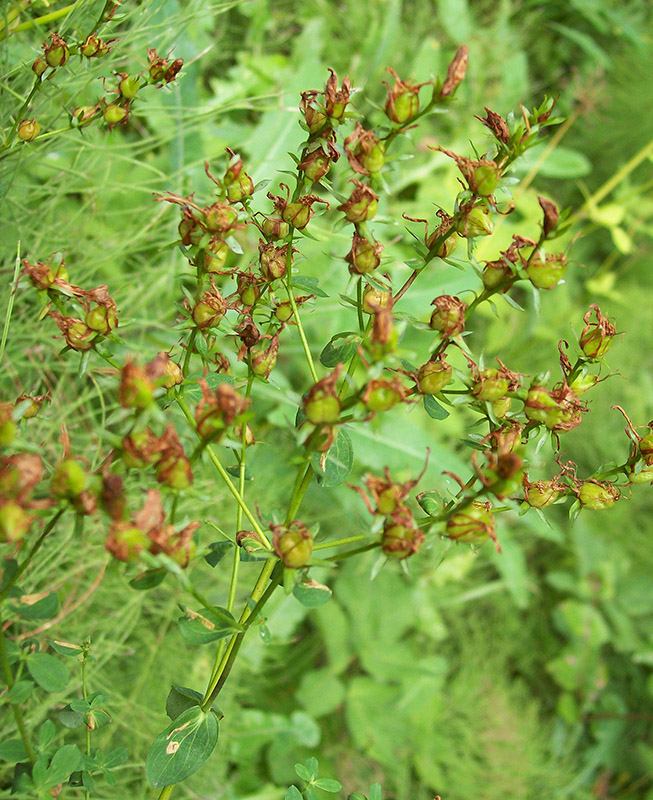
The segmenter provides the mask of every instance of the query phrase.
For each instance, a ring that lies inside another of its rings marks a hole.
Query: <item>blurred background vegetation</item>
[[[529,374],[556,366],[558,338],[574,340],[590,302],[598,302],[622,330],[608,357],[613,376],[595,388],[583,425],[563,438],[563,457],[577,461],[581,477],[627,450],[623,420],[609,406],[621,404],[638,425],[653,418],[653,296],[652,249],[653,13],[646,0],[349,0],[254,0],[224,3],[205,0],[125,0],[113,54],[95,66],[73,64],[36,97],[31,113],[46,131],[65,126],[69,109],[100,96],[99,75],[145,68],[145,47],[185,59],[182,77],[167,90],[148,89],[128,129],[73,131],[21,148],[0,162],[0,248],[4,319],[17,251],[35,261],[57,250],[65,253],[73,284],[108,283],[121,311],[122,335],[145,359],[176,342],[166,327],[177,315],[183,259],[175,247],[177,216],[151,199],[153,191],[207,192],[202,161],[217,162],[228,145],[242,155],[255,182],[292,167],[288,155],[304,139],[295,113],[301,89],[322,88],[330,66],[381,103],[386,65],[419,82],[443,73],[457,46],[469,45],[470,67],[449,114],[427,118],[400,148],[417,154],[390,173],[381,209],[394,258],[410,258],[401,214],[431,218],[435,202],[447,208],[457,190],[455,166],[426,146],[439,144],[469,156],[471,140],[481,152],[489,139],[475,118],[486,106],[503,115],[553,94],[566,121],[518,168],[517,209],[478,250],[477,258],[494,258],[516,232],[532,236],[539,221],[538,193],[574,209],[574,226],[562,242],[572,262],[565,285],[543,297],[539,310],[525,291],[525,314],[506,306],[478,318],[470,347]],[[500,800],[623,798],[653,800],[653,613],[650,487],[644,486],[609,512],[585,512],[571,525],[563,507],[552,508],[546,524],[533,514],[504,521],[499,533],[504,553],[454,547],[443,562],[438,543],[411,560],[409,575],[388,567],[370,581],[375,555],[321,576],[335,590],[332,602],[310,613],[289,596],[273,600],[262,634],[253,633],[222,698],[222,740],[210,763],[177,791],[180,798],[274,800],[295,779],[293,764],[317,753],[323,774],[339,778],[346,791],[363,791],[374,780],[397,800]],[[98,786],[100,798],[152,796],[139,767],[154,735],[165,725],[164,700],[171,682],[202,688],[213,654],[184,645],[175,623],[180,592],[170,583],[144,594],[130,590],[121,568],[106,562],[100,521],[86,527],[83,562],[72,531],[62,530],[33,577],[34,591],[56,584],[64,601],[55,636],[72,642],[93,636],[92,688],[108,691],[114,723],[96,735],[103,748],[126,744],[131,760],[118,772],[118,787]],[[17,293],[2,368],[2,398],[47,388],[54,412],[32,421],[25,441],[52,463],[59,457],[58,422],[67,420],[76,449],[97,466],[109,446],[92,444],[115,404],[107,369],[94,364],[83,380],[75,380],[77,359],[59,356],[52,324],[39,322],[32,292]],[[468,419],[461,413],[438,423],[417,412],[381,420],[366,431],[353,431],[357,475],[388,465],[397,480],[418,476],[426,440],[433,454],[419,490],[444,487],[443,469],[469,475],[469,450],[461,442]],[[288,392],[300,395],[309,383],[300,367],[271,385],[257,411],[250,491],[268,518],[291,477],[278,471],[280,456],[293,457],[293,443],[283,429],[289,415]],[[318,276],[329,297],[307,320],[318,351],[348,316],[336,298],[346,284],[347,231],[333,232],[317,223],[315,241],[304,240],[305,274]],[[46,8],[35,2],[20,19],[27,23],[0,42],[0,124],[5,130],[31,83],[30,65],[47,30],[28,24]],[[322,534],[347,536],[367,527],[363,505],[353,491],[311,488],[306,521],[322,520]],[[433,296],[479,285],[475,275],[442,264],[419,281],[405,311],[421,315]],[[200,474],[183,508],[193,519],[231,520],[233,507],[208,471]],[[57,30],[80,32],[102,4],[78,1]],[[205,588],[219,601],[229,576],[205,567]],[[32,712],[34,726],[53,711],[49,701]],[[282,357],[289,362],[299,351],[287,343]]]

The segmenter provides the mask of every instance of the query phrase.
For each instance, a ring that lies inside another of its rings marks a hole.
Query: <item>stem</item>
[[[319,379],[315,367],[310,349],[300,317],[298,308],[292,288],[292,277],[291,273],[292,255],[292,237],[288,244],[286,275],[286,287],[289,299],[293,312],[293,318],[297,327],[302,345],[314,383],[318,383]]]
[[[304,495],[313,478],[313,471],[310,462],[305,465],[302,475],[302,470],[304,464],[301,465],[298,471],[284,524],[287,526],[293,521],[301,503]]]
[[[8,581],[7,584],[0,593],[0,603],[7,597],[9,593],[29,566],[32,560],[41,547],[45,539],[52,530],[59,518],[64,512],[65,509],[60,509],[50,520],[24,560],[18,567],[16,571]]]
[[[26,99],[18,112],[14,123],[9,133],[2,149],[7,150],[10,148],[17,132],[18,127],[26,111],[39,88],[41,83],[41,79],[37,77]]]
[[[87,651],[85,651],[83,655],[81,668],[82,684],[82,689],[83,699],[88,703],[87,676]],[[86,754],[90,759],[91,753],[91,730],[85,725],[85,740]],[[88,789],[85,789],[84,796],[87,800],[90,796]]]
[[[31,763],[34,763],[36,759],[35,753],[28,735],[21,707],[10,702],[15,721],[25,748]],[[6,649],[6,643],[4,629],[0,623],[0,662],[7,686],[10,690],[14,684],[14,677],[9,662]]]
[[[268,550],[272,549],[269,541],[267,537],[256,518],[247,505],[238,489],[234,486],[233,482],[210,445],[206,445],[206,450],[207,454],[229,490],[258,535],[261,541]],[[190,424],[197,433],[195,421],[190,410],[182,397],[177,397],[176,401]]]
[[[185,379],[187,376],[193,349],[196,337],[197,337],[198,329],[194,328],[192,332],[188,342],[182,370]]]
[[[168,786],[164,787],[158,797],[158,800],[168,800],[172,796],[175,786],[175,784]]]
[[[16,294],[17,286],[20,275],[20,259],[21,243],[19,239],[17,246],[17,252],[16,256],[13,280],[13,287],[9,296],[2,336],[0,343],[0,363],[3,357],[6,346],[12,313]]]
[[[313,547],[313,551],[324,549],[350,544],[365,540],[369,537],[365,535],[356,535],[343,538],[318,544]]]

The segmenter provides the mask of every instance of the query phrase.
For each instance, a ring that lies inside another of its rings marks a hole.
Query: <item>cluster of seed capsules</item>
[[[111,80],[113,87],[106,89],[107,79],[103,79],[106,93],[94,104],[78,106],[70,110],[70,128],[83,128],[95,121],[102,121],[110,130],[118,125],[126,125],[129,121],[137,95],[146,86],[162,87],[174,81],[183,66],[182,59],[171,60],[158,55],[156,50],[147,48],[148,66],[146,71],[131,75],[124,72],[116,72]],[[83,62],[102,59],[108,55],[116,39],[103,40],[94,31],[80,41],[67,40],[54,31],[42,44],[43,53],[31,64],[38,88],[43,81],[49,81],[76,56]],[[32,142],[39,136],[42,127],[37,117],[20,119],[15,133],[22,142]],[[103,21],[108,21],[116,10],[116,5],[108,13]]]
[[[492,234],[494,216],[511,212],[512,204],[498,200],[503,178],[513,161],[536,141],[540,129],[550,123],[551,101],[509,123],[489,108],[481,121],[493,134],[496,153],[471,160],[445,150],[460,171],[462,187],[450,212],[438,210],[435,232],[426,231],[418,252],[422,261],[396,293],[382,265],[383,246],[369,228],[378,210],[382,171],[391,142],[431,108],[449,102],[464,76],[468,53],[462,47],[452,62],[445,80],[434,82],[430,101],[420,109],[420,85],[401,80],[393,71],[394,85],[387,85],[386,125],[368,131],[348,108],[353,88],[332,71],[323,92],[304,92],[299,103],[307,138],[296,161],[295,185],[267,195],[272,207],[266,213],[251,210],[255,186],[241,158],[230,149],[223,176],[215,178],[207,162],[205,172],[217,189],[217,197],[202,205],[191,195],[162,194],[155,199],[180,207],[179,243],[194,272],[194,292],[187,290],[178,327],[183,358],[164,353],[143,368],[130,361],[120,368],[119,402],[134,413],[133,423],[99,476],[101,504],[112,520],[107,546],[119,559],[131,561],[143,551],[176,553],[184,566],[193,555],[189,532],[146,527],[146,512],[129,512],[120,475],[126,469],[153,468],[159,483],[181,492],[193,482],[191,463],[171,425],[157,434],[146,421],[164,393],[183,394],[191,363],[199,357],[206,372],[238,373],[240,383],[267,380],[277,365],[279,350],[296,329],[315,376],[301,316],[302,307],[315,299],[315,294],[295,295],[296,244],[318,210],[330,211],[334,191],[328,177],[333,164],[344,154],[355,177],[350,195],[339,199],[338,222],[353,226],[351,248],[343,258],[357,287],[358,334],[347,357],[305,392],[297,419],[297,440],[307,453],[318,453],[324,464],[341,426],[365,423],[393,408],[435,397],[445,403],[456,374],[448,359],[451,348],[460,349],[469,365],[457,398],[485,417],[489,428],[472,460],[473,474],[466,484],[456,476],[461,492],[447,502],[426,491],[416,497],[427,517],[417,520],[406,501],[418,480],[398,484],[386,470],[383,477],[368,476],[357,490],[381,526],[379,545],[389,558],[403,559],[417,552],[432,528],[454,541],[475,544],[497,539],[493,501],[518,501],[538,510],[571,495],[586,509],[607,509],[619,499],[619,484],[653,481],[652,433],[640,436],[628,422],[632,447],[624,463],[607,474],[579,480],[573,463],[559,463],[559,474],[548,480],[529,481],[523,447],[536,432],[549,431],[559,452],[559,436],[579,425],[585,408],[581,396],[600,380],[592,366],[600,365],[617,331],[596,305],[586,313],[576,363],[571,363],[562,342],[559,351],[563,379],[550,388],[542,377],[531,381],[501,363],[491,368],[476,363],[464,341],[469,319],[478,304],[527,280],[538,290],[554,289],[568,268],[564,254],[546,251],[544,244],[560,233],[564,219],[552,201],[540,197],[543,217],[539,239],[515,235],[511,245],[477,271],[483,286],[471,304],[452,294],[435,297],[427,325],[437,336],[425,363],[409,371],[401,357],[401,322],[393,309],[429,261],[449,258],[460,242]],[[234,436],[245,447],[256,443],[247,421],[252,419],[250,400],[229,384],[199,380],[202,398],[188,415],[201,446]],[[75,287],[66,294],[86,306],[83,318],[67,316],[55,308],[49,311],[72,350],[92,350],[111,335],[116,323],[115,308],[98,290],[83,293]],[[239,531],[237,541],[272,549],[288,569],[309,565],[314,543],[308,527],[297,519],[284,526],[270,525],[272,544],[255,531]],[[49,264],[24,265],[32,281],[52,299],[63,277]],[[250,230],[257,230],[257,254],[244,269],[233,265]],[[339,143],[339,128],[354,117],[354,130]],[[297,278],[297,287],[312,285]]]

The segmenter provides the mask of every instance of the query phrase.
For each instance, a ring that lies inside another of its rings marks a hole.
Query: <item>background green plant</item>
[[[451,114],[426,121],[415,135],[419,154],[390,184],[387,217],[424,216],[456,191],[456,170],[418,144],[440,144],[463,150],[468,140],[484,141],[473,118],[486,105],[500,113],[539,101],[544,91],[560,91],[558,106],[570,120],[525,169],[518,212],[525,233],[538,222],[537,191],[582,209],[573,228],[575,268],[568,270],[567,286],[545,297],[538,316],[502,310],[499,321],[488,315],[474,336],[486,351],[531,374],[551,363],[558,335],[573,337],[589,302],[598,301],[625,329],[610,353],[609,363],[622,375],[597,386],[589,420],[565,438],[566,453],[588,471],[623,447],[622,420],[608,408],[618,402],[638,421],[652,418],[650,238],[652,232],[651,159],[650,14],[646,3],[377,2],[248,3],[160,2],[126,3],[115,50],[96,72],[143,69],[146,45],[185,59],[184,78],[168,90],[150,90],[129,130],[71,132],[30,145],[0,161],[0,243],[4,286],[12,282],[18,239],[24,256],[65,251],[74,284],[109,283],[129,328],[130,352],[140,345],[144,357],[174,342],[161,322],[174,316],[181,256],[167,245],[175,239],[176,217],[150,201],[154,190],[190,191],[201,181],[203,160],[221,157],[225,146],[238,147],[255,181],[266,177],[303,138],[294,113],[300,89],[322,86],[329,65],[380,100],[385,65],[416,77],[443,72],[454,46],[469,44],[470,68]],[[349,792],[378,781],[398,799],[441,793],[446,799],[650,797],[653,751],[648,744],[652,686],[650,495],[642,491],[604,516],[581,515],[572,527],[563,516],[550,515],[551,528],[528,517],[502,533],[503,557],[460,549],[440,566],[429,553],[411,565],[411,578],[386,570],[369,582],[374,557],[344,566],[333,583],[334,601],[309,613],[290,597],[272,599],[261,636],[246,640],[234,680],[220,700],[230,724],[222,733],[220,757],[179,791],[179,797],[272,798],[296,778],[293,765],[314,753]],[[80,643],[93,629],[93,688],[108,693],[114,723],[96,734],[105,750],[126,744],[130,760],[116,770],[117,787],[97,784],[98,797],[150,796],[140,766],[155,734],[166,724],[162,704],[169,684],[198,685],[211,666],[200,658],[190,663],[176,627],[178,593],[167,583],[147,595],[130,591],[113,563],[95,586],[106,560],[101,529],[90,523],[84,533],[88,557],[80,567],[71,531],[61,531],[30,578],[30,591],[56,587],[68,612],[56,624],[57,638]],[[93,430],[112,412],[102,368],[93,370],[84,382],[74,381],[75,359],[56,357],[59,346],[35,319],[34,306],[17,296],[3,360],[3,399],[48,388],[55,412],[30,422],[29,440],[46,442],[44,458],[54,463],[60,454],[54,419],[78,411],[77,446],[92,453]],[[421,468],[424,420],[412,415],[353,437],[359,474],[389,465],[398,480],[416,476]],[[9,128],[15,97],[30,90],[30,65],[44,33],[27,27],[0,43],[2,129]],[[265,445],[254,449],[251,469],[261,507],[270,507],[275,461],[292,447],[276,426],[289,413],[278,393],[270,392]],[[32,113],[47,131],[66,125],[65,110],[94,94],[92,75],[69,69],[35,100]],[[454,417],[427,428],[433,453],[424,485],[443,486],[442,469],[463,471],[468,458]],[[353,492],[346,506],[334,507],[327,490],[312,488],[309,497],[313,518],[344,535],[365,511]],[[346,252],[348,237],[344,234],[306,246],[309,269],[334,299],[341,281],[327,255]],[[230,505],[209,475],[200,475],[191,501],[204,517]],[[416,287],[414,303],[423,305],[437,292],[456,293],[472,281],[461,272],[443,268],[438,286]],[[337,332],[344,312],[335,300],[308,319],[309,329]],[[82,29],[99,4],[79,2],[58,30]],[[52,714],[52,699],[30,710],[29,725],[36,729]],[[516,219],[492,236],[492,254],[508,243]],[[215,570],[207,590],[224,593],[227,581]],[[76,687],[75,680],[55,702],[65,703]],[[640,152],[645,156],[631,171],[627,164]],[[37,5],[22,20],[46,11]]]

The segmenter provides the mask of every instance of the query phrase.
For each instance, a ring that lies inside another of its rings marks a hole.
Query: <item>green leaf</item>
[[[370,786],[369,800],[382,800],[382,792],[380,784],[375,783]]]
[[[302,795],[296,786],[291,785],[288,789],[285,795],[285,800],[303,800]]]
[[[127,762],[129,755],[129,753],[126,747],[118,747],[108,753],[106,757],[101,762],[101,766],[105,769],[110,770]]]
[[[209,548],[211,552],[204,556],[205,561],[212,567],[215,567],[226,554],[235,545],[229,541],[218,541],[210,544]]]
[[[39,749],[41,750],[45,750],[55,737],[56,732],[56,728],[53,722],[48,719],[41,726],[38,733]]]
[[[54,617],[59,610],[60,604],[57,592],[51,592],[46,596],[34,602],[25,602],[27,596],[22,597],[23,602],[16,603],[14,607],[15,612],[23,619],[48,619]]]
[[[312,777],[311,780],[315,780],[317,778],[319,770],[319,763],[317,758],[313,756],[306,759],[305,764],[307,768],[311,773]]]
[[[416,498],[418,503],[427,515],[431,516],[435,516],[441,511],[441,497],[438,492],[432,490],[430,491],[425,491],[418,494]]]
[[[50,764],[46,772],[44,786],[49,787],[54,786],[67,780],[72,773],[76,771],[80,763],[81,755],[77,745],[70,744],[61,746],[54,755]]]
[[[166,712],[171,720],[175,720],[185,711],[194,706],[199,706],[203,700],[203,695],[198,691],[185,687],[173,685],[166,700]]]
[[[331,599],[332,595],[331,589],[327,586],[320,584],[306,576],[293,587],[293,594],[297,600],[305,606],[311,608],[323,605]]]
[[[82,649],[81,645],[79,645],[72,643],[55,640],[47,640],[50,645],[58,654],[66,656],[80,656]]]
[[[292,281],[293,286],[306,289],[312,294],[321,297],[328,297],[329,295],[321,289],[319,287],[319,279],[311,276],[293,276]]]
[[[318,453],[313,454],[311,462],[319,484],[325,488],[335,487],[343,483],[349,474],[353,466],[353,447],[349,435],[343,428],[339,428],[332,446],[328,452],[322,469],[322,454]]]
[[[12,739],[0,743],[0,759],[12,763],[16,763],[28,760],[28,754],[22,741],[18,739]]]
[[[16,682],[6,695],[7,700],[13,703],[20,704],[25,702],[31,694],[34,688],[34,683],[28,680]]]
[[[154,789],[181,782],[198,770],[210,756],[217,743],[219,734],[218,721],[216,715],[210,712],[204,713],[198,706],[194,706],[181,714],[173,723],[155,738],[146,759],[146,776]]]
[[[325,346],[321,353],[319,358],[321,363],[326,367],[333,368],[339,363],[348,361],[355,353],[361,338],[356,334],[349,334],[344,337],[340,335],[333,337],[329,343]],[[334,344],[337,340],[338,344]]]
[[[74,711],[69,704],[57,713],[58,719],[66,728],[73,729],[80,727],[83,723],[83,714],[79,712]]]
[[[216,610],[203,609],[197,612],[185,608],[185,616],[179,618],[178,623],[181,634],[186,641],[192,644],[205,644],[225,637],[239,630],[238,623],[228,610],[215,608]]]
[[[334,779],[317,779],[314,784],[317,788],[321,789],[326,792],[333,793],[339,792],[343,788],[340,782]]]
[[[111,723],[112,719],[111,715],[106,710],[97,708],[92,708],[85,716],[84,720],[87,726],[91,725],[91,730],[97,730]]]
[[[295,771],[299,778],[303,780],[308,783],[315,779],[310,770],[308,770],[306,766],[300,763],[294,765]]]
[[[233,385],[235,381],[232,376],[219,373],[210,373],[204,376],[201,372],[197,372],[188,376],[183,384],[185,390],[184,395],[185,400],[196,403],[202,398],[202,392],[197,380],[204,378],[210,390],[215,390],[219,384],[225,383]],[[196,344],[204,338],[200,336],[196,340]]]
[[[45,653],[31,653],[26,657],[27,666],[31,676],[36,682],[40,686],[46,691],[52,693],[63,691],[67,685],[69,680],[69,675],[65,666],[53,656]]]
[[[450,414],[444,407],[440,405],[433,395],[424,395],[424,407],[428,415],[433,418],[440,420],[446,419]]]
[[[129,581],[129,586],[135,590],[144,591],[154,588],[159,585],[165,578],[168,572],[164,567],[147,570],[139,574]]]

